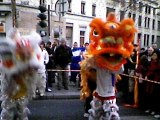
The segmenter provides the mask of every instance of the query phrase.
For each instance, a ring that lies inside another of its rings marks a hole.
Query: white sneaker
[[[75,83],[71,81],[70,84],[72,86],[76,86],[76,83]]]
[[[155,112],[153,111],[152,110],[151,115],[155,115]]]
[[[84,117],[87,118],[89,117],[89,114],[88,113],[84,113]]]
[[[45,95],[42,93],[40,93],[41,98],[43,96]]]
[[[158,114],[153,116],[156,118],[160,118],[160,115]]]
[[[152,110],[149,109],[144,112],[147,113],[148,113]]]
[[[53,91],[49,88],[46,90],[49,92]]]

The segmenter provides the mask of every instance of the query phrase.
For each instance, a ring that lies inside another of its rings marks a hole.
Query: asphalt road
[[[67,100],[67,99],[65,100],[37,100],[33,101],[29,104],[29,108],[31,112],[31,115],[29,116],[29,120],[84,120],[83,115],[84,112],[83,103],[82,101],[75,99],[71,100]]]
[[[29,120],[88,120],[84,118],[83,117],[84,109],[83,105],[84,103],[78,99],[66,99],[60,100],[56,99],[58,100],[35,100],[31,102],[30,101],[29,108],[31,112],[31,113],[29,116]],[[143,111],[136,109],[126,108],[121,105],[120,106],[119,105],[120,109],[119,115],[120,113],[121,120],[157,120],[150,115],[145,114],[144,111]]]

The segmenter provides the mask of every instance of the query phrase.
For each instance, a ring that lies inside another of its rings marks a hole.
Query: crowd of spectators
[[[124,66],[124,75],[120,76],[122,77],[122,80],[118,83],[117,84],[117,88],[120,90],[118,91],[122,91],[124,100],[125,106],[137,108],[138,107],[142,109],[147,113],[149,113],[155,117],[158,118],[160,118],[160,91],[160,64],[160,50],[158,49],[156,44],[153,44],[153,45],[149,47],[145,50],[144,48],[139,49],[138,45],[134,45],[134,49],[133,53],[130,58]],[[127,76],[128,74],[129,76],[129,77]]]
[[[127,59],[127,63],[125,64],[124,65],[124,71],[122,75],[121,76],[122,80],[116,83],[117,90],[123,93],[123,98],[122,96],[123,101],[127,107],[141,108],[142,109],[147,113],[153,114],[155,118],[160,118],[160,91],[160,55],[160,50],[158,49],[156,44],[154,44],[146,49],[142,48],[140,49],[138,45],[137,46],[135,43],[133,52],[129,59]],[[43,46],[46,51],[47,51],[49,60],[48,59],[48,63],[44,62],[46,67],[46,91],[49,92],[51,91],[52,84],[55,83],[57,84],[57,89],[60,90],[63,88],[66,90],[70,89],[69,88],[68,84],[72,84],[80,88],[80,82],[81,80],[79,71],[71,71],[74,70],[80,70],[79,62],[84,59],[84,55],[86,51],[86,49],[89,44],[90,43],[85,43],[84,46],[78,46],[78,42],[74,42],[72,47],[67,46],[65,38],[58,42],[54,41],[53,43],[49,42],[48,42],[44,45]],[[88,103],[87,100],[85,106],[85,111],[87,111],[90,107],[90,103],[91,99],[89,98]],[[54,69],[62,70],[66,70],[70,69],[71,70],[70,75],[68,71],[47,71],[50,70],[56,70]],[[57,74],[57,82],[55,81],[55,77]]]
[[[85,52],[86,46],[90,44],[86,43],[85,42],[84,46],[79,46],[77,42],[74,42],[72,47],[71,47],[67,45],[67,41],[63,38],[59,41],[53,40],[55,41],[51,42],[49,41],[45,43],[43,40],[40,44],[40,46],[43,55],[45,68],[43,72],[43,75],[38,75],[42,77],[41,78],[45,79],[46,83],[46,86],[45,91],[47,92],[51,92],[54,82],[56,85],[58,90],[64,89],[67,90],[69,89],[69,84],[76,86],[80,91],[80,82],[81,80],[80,75],[80,71],[79,73],[80,67],[79,62],[84,59],[83,56],[83,55]],[[40,92],[38,90],[36,91]],[[67,70],[72,70],[70,71]],[[73,70],[78,70],[76,71]],[[45,70],[45,75],[44,73]],[[37,93],[39,94],[41,93]]]

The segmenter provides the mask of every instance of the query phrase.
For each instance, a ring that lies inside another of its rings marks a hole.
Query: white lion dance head
[[[11,87],[7,90],[5,90],[5,94],[8,94],[8,98],[9,97],[13,99],[18,99],[22,97],[24,97],[28,95],[29,84],[32,84],[29,82],[33,82],[33,80],[31,81],[29,81],[29,77],[30,79],[34,74],[35,70],[42,67],[43,65],[43,60],[41,56],[41,51],[39,45],[40,41],[41,43],[41,38],[39,34],[35,32],[31,32],[31,34],[26,36],[21,36],[18,30],[17,29],[13,29],[13,31],[12,29],[4,40],[0,41],[0,69],[5,76],[6,76],[4,80],[5,80],[10,83],[6,83],[8,84],[13,84],[11,85],[15,87]],[[6,87],[8,86],[3,86]]]

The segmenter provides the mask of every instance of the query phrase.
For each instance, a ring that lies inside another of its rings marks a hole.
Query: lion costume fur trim
[[[94,68],[92,67],[94,60],[94,58],[92,57],[88,57],[88,58],[84,60],[80,63],[81,69],[80,74],[81,72],[81,85],[82,89],[81,90],[80,99],[85,99],[90,96],[91,92],[91,91],[88,86],[88,82],[86,81],[91,80],[94,82],[96,82],[96,72],[91,70]]]

